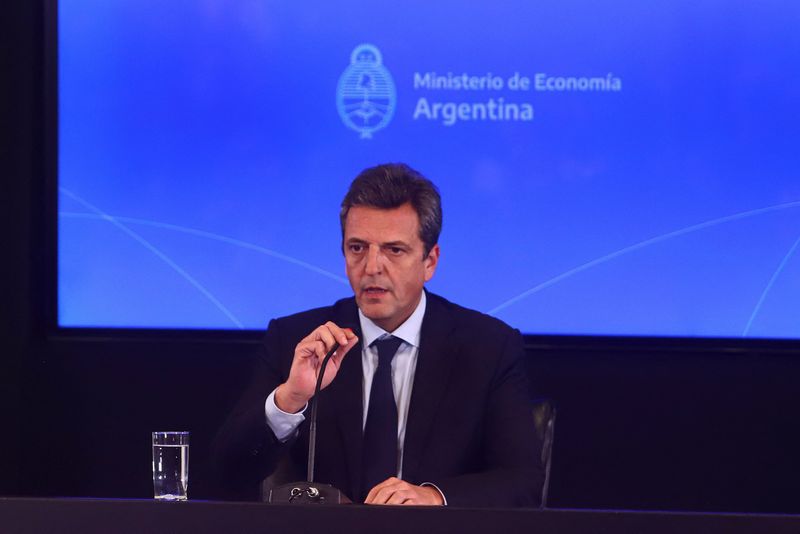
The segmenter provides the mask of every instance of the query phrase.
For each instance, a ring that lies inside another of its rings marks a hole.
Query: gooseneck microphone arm
[[[316,444],[318,397],[321,389],[321,385],[328,362],[340,346],[336,341],[323,359],[319,368],[314,394],[311,400],[311,409],[309,427],[308,462],[307,467],[307,483],[314,483],[315,452]]]
[[[314,483],[315,454],[316,442],[317,415],[320,391],[322,387],[322,382],[327,365],[329,361],[341,346],[335,342],[320,363],[314,394],[310,401],[309,436],[307,474],[307,480],[302,482],[292,482],[271,488],[267,499],[269,503],[296,504],[342,504],[352,502],[349,498],[338,489],[329,484],[321,483]]]

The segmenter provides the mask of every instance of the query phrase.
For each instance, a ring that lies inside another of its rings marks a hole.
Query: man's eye
[[[359,244],[350,244],[349,246],[349,250],[353,253],[358,253],[362,252],[363,248],[363,245]]]
[[[400,247],[389,247],[389,249],[390,253],[394,255],[398,255],[405,251]]]

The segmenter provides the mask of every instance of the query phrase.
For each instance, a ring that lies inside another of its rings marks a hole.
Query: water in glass
[[[189,448],[188,444],[153,444],[153,477],[155,498],[161,500],[187,500]]]

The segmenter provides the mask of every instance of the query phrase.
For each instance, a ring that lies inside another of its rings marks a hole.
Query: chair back
[[[542,445],[541,454],[541,462],[544,473],[544,479],[541,496],[540,507],[545,508],[547,503],[549,487],[555,422],[556,418],[556,408],[554,402],[550,399],[539,399],[533,402],[533,416],[535,429],[540,441]]]

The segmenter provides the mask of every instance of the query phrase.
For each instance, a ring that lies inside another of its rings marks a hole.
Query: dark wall
[[[26,349],[30,338],[33,313],[31,307],[32,227],[31,208],[33,197],[32,184],[38,171],[35,155],[37,151],[38,98],[41,84],[35,64],[42,50],[38,39],[39,9],[34,1],[5,3],[0,10],[0,104],[0,249],[0,370],[0,494],[13,492],[18,486],[21,460],[20,442],[23,417],[22,392],[25,382]]]
[[[551,493],[553,507],[581,507],[731,511],[799,512],[800,434],[797,423],[800,404],[800,354],[755,352],[744,353],[673,349],[666,350],[623,348],[537,351],[530,354],[531,372],[542,393],[557,400],[559,410],[555,436]]]
[[[558,406],[550,500],[552,507],[662,509],[800,513],[800,454],[797,408],[800,404],[800,353],[739,353],[621,348],[546,348],[531,346],[527,361],[538,394],[556,399]],[[30,387],[46,402],[28,435],[33,444],[23,493],[38,495],[74,495],[147,498],[151,493],[149,435],[152,430],[191,430],[191,497],[212,498],[215,493],[206,476],[206,458],[211,439],[248,378],[253,342],[227,340],[63,339],[49,340],[43,351],[45,362]]]
[[[209,487],[205,467],[209,444],[247,379],[252,343],[241,341],[124,339],[51,339],[43,348],[43,363],[33,385],[47,404],[37,418],[41,427],[33,430],[34,446],[31,451],[39,460],[30,463],[36,470],[33,483],[23,488],[26,494],[148,498],[152,495],[150,431],[187,430],[191,432],[190,485],[192,497],[214,497],[213,487]]]
[[[177,337],[85,338],[47,336],[44,320],[48,275],[45,246],[50,234],[43,217],[46,194],[42,146],[42,7],[36,2],[18,1],[4,4],[2,22],[3,84],[6,88],[2,119],[2,241],[0,391],[0,494],[150,497],[149,431],[183,429],[192,431],[190,492],[194,499],[214,496],[204,473],[210,439],[247,379],[252,341],[245,339],[190,339]],[[558,405],[551,498],[552,506],[780,512],[800,512],[800,347],[787,345],[776,351],[758,350],[724,351],[672,343],[667,349],[642,340],[553,341],[531,340],[528,362],[537,393],[556,399]]]

